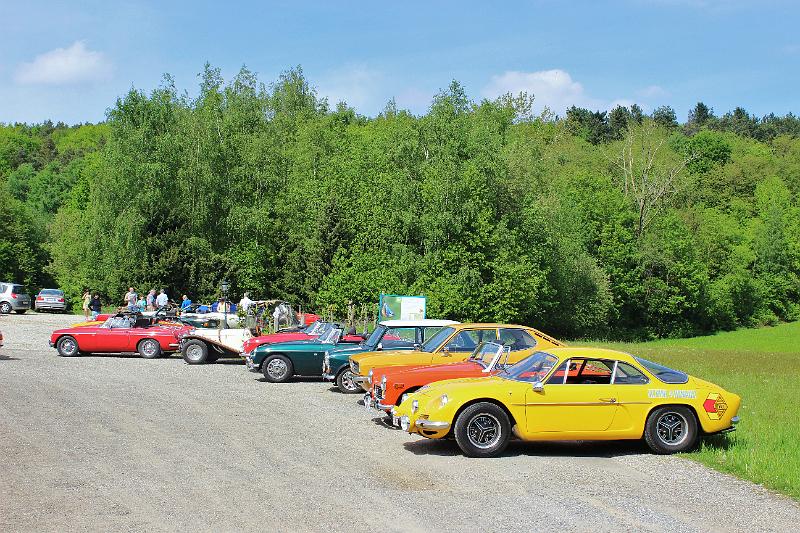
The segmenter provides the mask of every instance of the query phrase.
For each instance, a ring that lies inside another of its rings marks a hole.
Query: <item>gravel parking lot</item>
[[[0,351],[0,530],[5,531],[176,531],[322,531],[432,531],[544,531],[792,531],[800,521],[800,506],[793,501],[680,458],[653,456],[638,444],[512,444],[501,459],[478,460],[462,457],[454,443],[429,441],[386,428],[357,402],[360,397],[333,392],[328,384],[314,380],[272,385],[247,372],[239,360],[204,366],[188,366],[179,356],[150,361],[131,356],[58,357],[46,342],[52,329],[78,321],[74,316],[30,314],[0,317],[6,344]]]

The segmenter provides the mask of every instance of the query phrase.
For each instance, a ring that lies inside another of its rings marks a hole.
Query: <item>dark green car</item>
[[[245,356],[246,366],[250,371],[263,373],[266,380],[275,383],[285,382],[293,376],[320,376],[324,357],[327,353],[335,348],[342,334],[342,329],[332,328],[315,340],[294,341],[261,345]]]
[[[349,364],[349,357],[359,353],[385,350],[413,350],[415,346],[423,344],[429,337],[445,326],[459,323],[451,320],[442,320],[423,319],[419,320],[389,320],[381,322],[365,341],[357,345],[340,345],[328,351],[323,358],[322,367],[322,377],[327,380],[335,382],[337,388],[344,393],[363,393],[362,387],[353,381],[353,377]]]

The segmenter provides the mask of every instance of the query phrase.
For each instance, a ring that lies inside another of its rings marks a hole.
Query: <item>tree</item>
[[[677,117],[674,109],[668,106],[662,106],[655,109],[652,115],[652,118],[656,125],[665,128],[674,128],[678,126]]]

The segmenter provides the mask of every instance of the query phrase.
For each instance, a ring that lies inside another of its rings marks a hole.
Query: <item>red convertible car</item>
[[[298,331],[291,331],[281,332],[249,338],[243,345],[243,353],[251,353],[259,346],[266,344],[312,340],[317,339],[331,329],[338,326],[331,323],[318,320]],[[364,341],[364,337],[359,335],[343,335],[339,342],[348,343],[359,343]]]
[[[80,354],[99,353],[138,353],[142,358],[153,359],[178,350],[181,336],[191,328],[183,326],[166,326],[153,324],[153,319],[136,314],[119,314],[109,318],[101,325],[76,327],[56,330],[51,335],[50,346],[56,348],[60,356],[69,357]]]

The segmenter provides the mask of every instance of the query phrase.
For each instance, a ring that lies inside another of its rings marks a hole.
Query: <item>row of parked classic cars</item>
[[[90,353],[134,352],[148,359],[179,352],[188,364],[209,363],[220,357],[242,356],[248,370],[263,374],[265,382],[286,382],[297,376],[315,376],[334,383],[339,392],[362,395],[364,407],[382,414],[387,426],[432,439],[454,439],[465,455],[479,458],[500,455],[512,438],[530,441],[643,439],[654,453],[674,453],[693,449],[700,437],[734,430],[741,399],[718,386],[642,358],[616,351],[589,347],[571,347],[531,327],[510,324],[460,323],[448,320],[381,321],[369,334],[346,334],[337,323],[318,321],[258,337],[246,328],[207,327],[182,321],[179,317],[121,314],[53,332],[50,343],[64,357]]]

